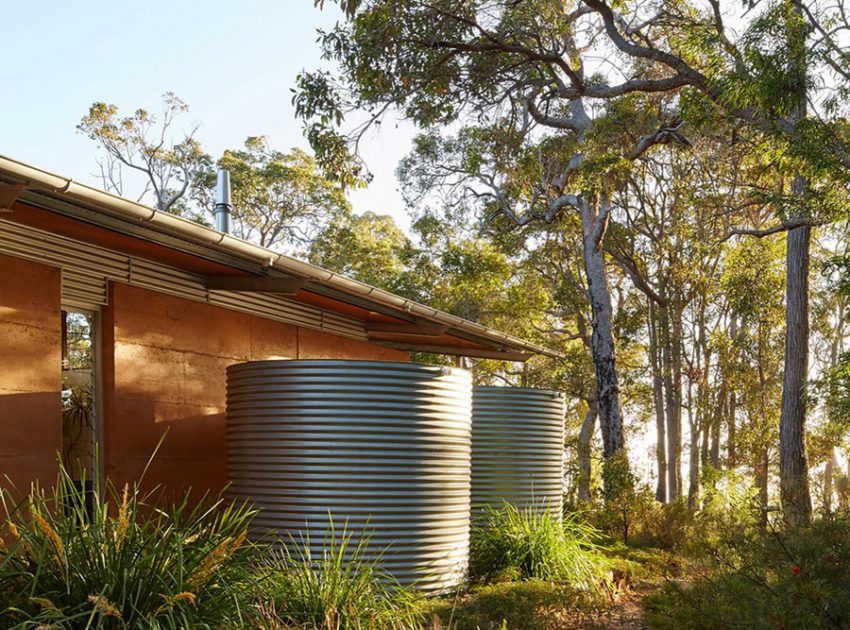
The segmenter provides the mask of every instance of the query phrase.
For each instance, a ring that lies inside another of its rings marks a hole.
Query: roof
[[[289,299],[364,320],[369,342],[404,350],[520,361],[524,361],[536,354],[563,358],[561,353],[416,302],[300,260],[262,247],[202,225],[0,155],[0,209],[13,208],[4,218],[93,243],[104,245],[204,275],[210,289],[283,294]]]

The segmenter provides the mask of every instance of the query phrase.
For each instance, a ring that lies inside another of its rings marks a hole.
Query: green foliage
[[[369,284],[393,291],[405,288],[406,263],[412,246],[408,238],[390,216],[367,212],[360,215],[350,214],[327,225],[312,244],[309,255],[310,262]]]
[[[514,576],[523,579],[538,579],[563,582],[575,588],[595,592],[601,587],[603,562],[595,542],[598,537],[597,530],[582,520],[579,514],[571,514],[561,518],[541,506],[531,506],[521,509],[507,503],[500,509],[489,508],[483,516],[481,523],[473,526],[470,545],[470,572],[473,578],[484,579]]]
[[[766,520],[765,506],[759,502],[758,489],[754,485],[751,477],[735,470],[719,471],[709,470],[707,482],[704,487],[703,508],[694,514],[694,527],[687,540],[687,550],[699,556],[705,549],[709,549],[725,538],[730,528],[748,532],[762,527]]]
[[[226,150],[218,162],[218,167],[226,168],[231,174],[234,230],[238,236],[265,247],[304,252],[325,226],[344,220],[350,211],[350,206],[340,185],[321,176],[314,157],[296,147],[287,154],[272,148],[265,136],[247,138],[243,149]],[[210,166],[199,173],[193,184],[193,198],[211,214],[215,203],[214,196],[216,173]]]
[[[263,585],[260,625],[265,628],[295,628],[309,630],[411,630],[422,627],[417,595],[401,586],[388,574],[380,568],[382,558],[368,551],[370,537],[368,532],[352,532],[346,527],[338,532],[331,522],[319,557],[312,556],[309,537],[284,544],[277,556],[262,562],[259,571]]]
[[[777,445],[783,372],[785,308],[783,296],[785,292],[784,245],[783,239],[759,239],[743,241],[725,248],[720,286],[739,325],[735,338],[714,338],[714,344],[720,351],[729,387],[736,393],[739,407],[746,411],[739,422],[735,445],[739,462],[747,461],[754,469],[761,468]],[[759,477],[765,494],[767,486],[766,473]]]
[[[846,514],[817,520],[810,528],[786,531],[773,528],[747,527],[737,523],[727,525],[721,537],[708,550],[703,573],[686,583],[671,582],[661,593],[645,601],[646,617],[650,628],[709,630],[732,627],[764,629],[791,628],[819,629],[848,627],[850,623],[850,573],[846,568],[850,552],[850,521]]]
[[[653,490],[648,486],[635,484],[632,490],[624,493],[614,501],[603,503],[588,513],[589,520],[605,534],[633,547],[660,549],[673,552],[701,553],[704,548],[715,543],[720,535],[730,526],[752,527],[761,522],[760,506],[756,503],[756,493],[750,478],[734,471],[717,472],[709,467],[704,473],[702,509],[690,509],[684,497],[665,505],[655,500]],[[624,522],[629,535],[624,539]]]
[[[654,500],[654,494],[650,488],[644,486],[636,494],[630,506],[629,522],[630,522],[628,543],[640,547],[676,550],[683,547],[692,531],[694,518],[693,512],[688,508],[686,499],[680,499],[667,504],[662,504]]]
[[[434,627],[455,630],[550,630],[554,628],[586,627],[584,617],[600,608],[600,600],[566,584],[532,579],[519,582],[504,582],[476,585],[467,592],[454,597],[435,599],[425,603],[425,610],[439,618],[442,625]]]
[[[221,499],[207,500],[193,507],[187,498],[168,509],[154,508],[136,485],[119,493],[110,485],[104,498],[80,490],[63,467],[53,494],[48,499],[35,487],[27,499],[14,507],[5,503],[8,515],[1,529],[13,534],[6,547],[0,546],[0,624],[6,628],[194,628],[219,628],[239,624],[252,598],[249,569],[255,547],[245,542],[252,511],[244,506],[225,504]],[[85,507],[87,502],[94,504],[90,515]]]
[[[635,512],[635,506],[644,501],[644,493],[638,486],[636,477],[632,471],[625,454],[619,454],[603,462],[602,474],[603,482],[600,491],[602,502],[603,525],[608,532],[618,531],[624,543],[628,543],[631,531],[632,519]]]
[[[140,108],[129,116],[121,116],[116,105],[99,102],[93,104],[77,126],[78,130],[96,142],[106,155],[100,164],[102,180],[106,189],[119,195],[124,194],[125,176],[131,173],[141,174],[145,181],[141,199],[151,192],[156,209],[179,214],[189,214],[186,204],[186,196],[196,176],[210,167],[212,161],[194,137],[197,126],[180,139],[172,139],[175,118],[187,112],[189,107],[172,92],[164,93],[162,113],[158,116]]]
[[[826,402],[831,417],[840,418],[843,422],[850,414],[850,353],[843,353],[839,358],[838,364],[831,369],[825,376],[822,385],[825,394]],[[835,429],[846,432],[846,427],[842,421],[840,426]]]

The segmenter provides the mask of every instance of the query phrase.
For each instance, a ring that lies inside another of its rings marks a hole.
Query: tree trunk
[[[832,451],[827,459],[824,471],[824,478],[823,482],[824,488],[824,511],[828,513],[832,512],[833,488],[834,471],[836,460],[833,448]]]
[[[724,376],[717,397],[715,412],[711,421],[709,436],[710,443],[708,463],[716,470],[720,470],[720,429],[723,418],[728,412],[728,405],[729,399],[727,383]]]
[[[597,419],[597,410],[595,402],[589,402],[585,418],[580,430],[579,439],[579,464],[578,497],[580,502],[587,503],[591,500],[590,488],[591,484],[591,443]]]
[[[783,385],[779,433],[779,453],[780,487],[783,515],[786,523],[795,527],[811,523],[811,503],[805,447],[805,428],[806,412],[805,389],[808,371],[808,290],[810,226],[802,226],[789,231],[787,237],[786,268],[787,289],[786,304],[786,331]],[[801,188],[805,188],[805,181],[798,176],[792,184],[792,190],[797,194],[803,194]]]
[[[767,448],[763,448],[756,456],[754,467],[755,484],[758,491],[760,510],[760,517],[762,525],[767,525],[768,493],[768,474],[769,456]]]
[[[689,473],[688,506],[691,510],[695,510],[697,505],[699,490],[700,462],[700,432],[698,412],[695,408],[693,397],[693,382],[689,380],[688,391],[688,420],[690,432],[689,455]],[[695,363],[699,363],[698,357]]]
[[[848,463],[847,471],[846,473],[842,471],[837,480],[838,506],[840,510],[846,510],[850,501],[850,463]],[[836,462],[837,467],[841,472],[841,466]]]
[[[619,395],[619,381],[616,367],[615,344],[613,333],[613,312],[602,244],[610,212],[610,201],[603,195],[597,209],[587,199],[582,199],[580,205],[583,233],[583,254],[592,318],[591,350],[596,376],[598,415],[603,444],[603,458],[607,460],[624,453],[623,423]]]
[[[789,230],[786,237],[786,330],[783,384],[779,434],[780,493],[784,520],[790,526],[808,525],[811,521],[811,503],[805,447],[805,432],[806,410],[805,389],[808,373],[809,318],[808,314],[810,226],[806,225]],[[789,120],[796,126],[806,119],[807,111],[806,26],[807,22],[800,5],[788,2],[793,14],[785,23],[785,34],[789,60],[787,77],[796,97],[796,103]],[[805,204],[808,185],[804,177],[798,173],[791,182],[790,191],[802,209]],[[805,211],[800,210],[794,218],[805,218]]]
[[[681,485],[681,391],[681,318],[675,316],[671,317],[671,306],[668,301],[668,306],[661,308],[661,333],[666,411],[667,465],[667,485],[668,501],[673,501],[679,498]],[[679,325],[674,324],[678,321]]]
[[[736,393],[733,388],[729,388],[728,412],[727,419],[727,466],[731,469],[735,467],[736,463],[736,432],[737,426],[736,422],[737,404]],[[733,346],[733,353],[737,335],[737,320],[733,312],[730,319],[729,333]]]
[[[655,304],[649,299],[649,350],[653,384],[653,393],[655,412],[657,438],[655,451],[658,476],[655,495],[656,500],[663,503],[667,502],[667,473],[664,404],[663,377],[660,362],[658,338],[658,325]]]

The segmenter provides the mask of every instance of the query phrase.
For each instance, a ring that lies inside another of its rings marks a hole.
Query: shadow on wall
[[[0,390],[0,485],[12,494],[13,500],[18,500],[28,493],[31,484],[37,481],[45,488],[54,484],[58,470],[58,458],[62,445],[62,429],[61,398],[58,391],[26,393],[11,393]]]
[[[137,481],[144,475],[142,489],[147,492],[158,488],[164,500],[176,499],[191,489],[191,498],[198,501],[206,492],[218,493],[226,483],[226,460],[225,413],[218,407],[203,408],[161,402],[150,398],[127,396],[116,402],[117,413],[107,424],[105,432],[105,475],[119,488]]]
[[[219,492],[226,484],[225,459],[224,412],[212,408],[210,412],[163,419],[156,402],[136,400],[131,418],[119,419],[107,427],[105,474],[119,490],[125,483],[132,484],[140,478],[159,443],[159,449],[144,478],[142,486],[145,491],[160,490],[156,495],[166,501],[179,498],[190,488],[192,500],[199,500],[206,492]],[[63,449],[61,396],[55,392],[31,393],[0,393],[0,485],[14,504],[28,495],[34,482],[46,490],[54,486],[58,472],[58,461]]]

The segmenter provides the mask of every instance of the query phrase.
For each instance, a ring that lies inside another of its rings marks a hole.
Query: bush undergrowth
[[[370,536],[368,532],[352,532],[346,527],[338,532],[331,522],[319,557],[313,557],[309,538],[292,540],[260,565],[259,573],[263,576],[264,594],[260,607],[263,613],[259,627],[271,629],[294,628],[341,630],[415,630],[422,627],[418,597],[410,590],[399,585],[390,575],[380,568],[381,558],[368,551]]]
[[[154,509],[136,485],[119,492],[109,484],[102,497],[79,489],[63,467],[52,494],[46,495],[35,488],[26,500],[12,507],[4,494],[6,519],[2,529],[12,536],[0,550],[0,625],[5,628],[221,628],[238,624],[252,597],[250,570],[253,547],[246,543],[247,528],[253,513],[247,506],[226,504],[219,498],[210,498],[193,507],[186,498],[169,509]],[[90,511],[85,508],[87,499],[94,505]]]
[[[254,545],[246,537],[254,512],[249,506],[232,504],[213,496],[193,505],[188,494],[168,509],[153,506],[155,496],[141,492],[138,484],[119,491],[109,483],[103,493],[85,493],[63,467],[49,496],[35,486],[25,500],[14,505],[6,493],[1,494],[6,517],[0,528],[7,540],[0,539],[0,627],[17,630],[208,629],[254,628],[268,630],[418,630],[424,626],[418,594],[397,584],[380,566],[381,558],[367,552],[370,533],[328,530],[319,558],[310,555],[309,539],[288,545]]]
[[[731,627],[777,629],[850,628],[850,572],[846,569],[850,561],[850,514],[826,516],[807,528],[785,531],[770,522],[767,526],[732,527],[707,545],[702,560],[703,572],[686,583],[670,582],[662,592],[646,600],[647,620],[652,628],[710,629]]]
[[[581,590],[596,591],[604,574],[604,561],[596,545],[598,531],[574,513],[560,519],[548,509],[541,509],[531,506],[521,509],[507,503],[498,509],[489,508],[483,516],[481,522],[472,528],[470,555],[470,573],[474,579],[492,579],[500,577],[515,577],[524,579],[559,580]]]

